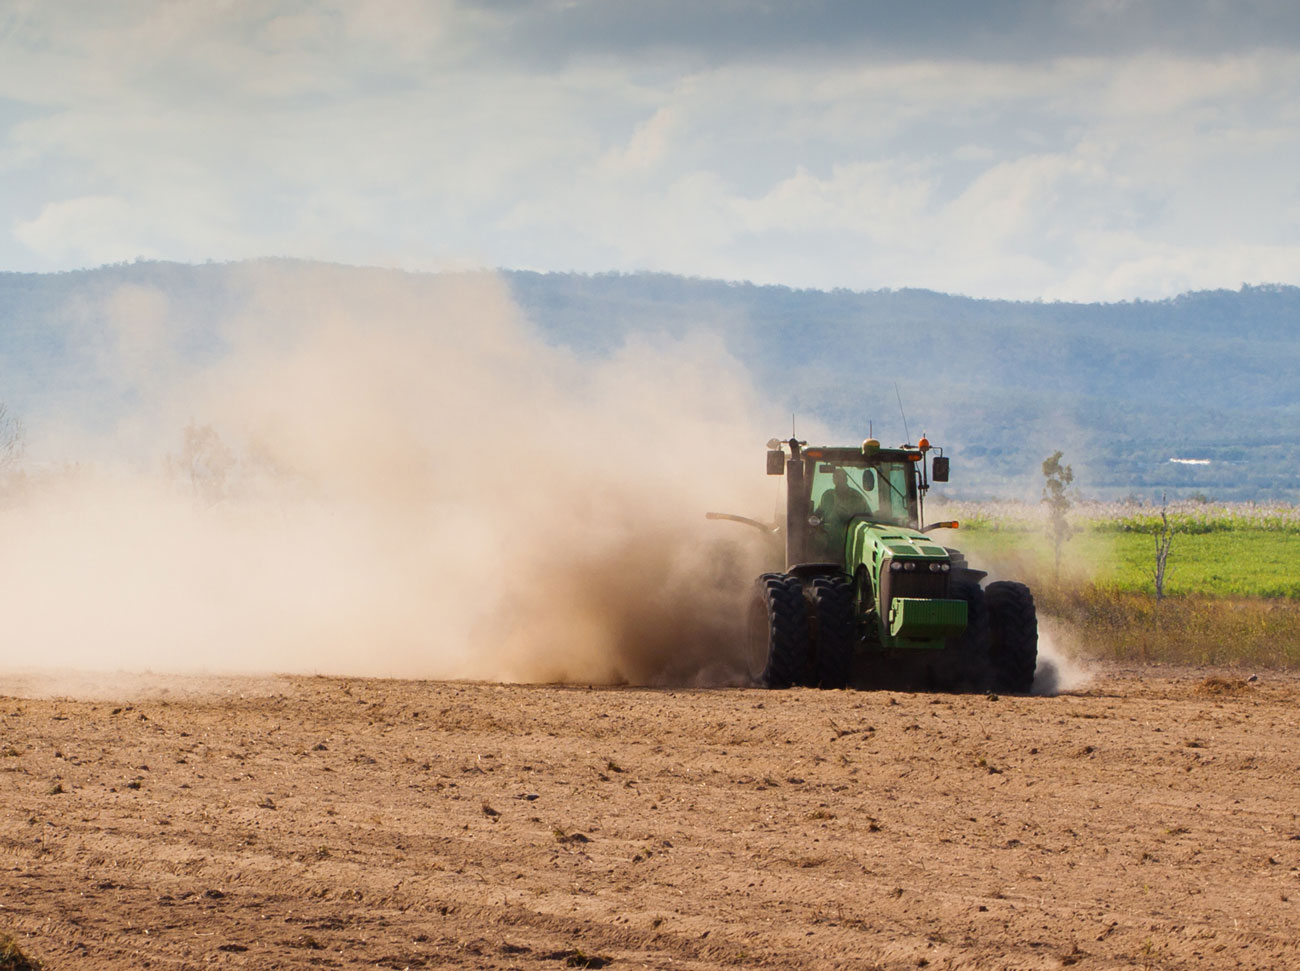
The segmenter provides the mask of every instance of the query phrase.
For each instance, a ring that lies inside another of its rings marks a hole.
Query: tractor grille
[[[888,617],[892,598],[945,599],[948,595],[948,575],[944,573],[887,571],[882,576],[884,616]]]
[[[890,573],[889,577],[890,593],[892,597],[935,599],[942,599],[947,597],[947,575],[919,571],[914,573]]]

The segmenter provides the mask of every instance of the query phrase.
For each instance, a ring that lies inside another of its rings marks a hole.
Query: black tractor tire
[[[940,690],[961,692],[987,690],[992,686],[989,659],[989,631],[984,590],[974,580],[953,580],[949,593],[950,598],[965,600],[967,604],[967,626],[961,634],[949,639],[946,647],[940,652],[933,670],[932,686]]]
[[[805,684],[808,679],[810,652],[809,626],[802,586],[796,578],[781,574],[770,573],[758,577],[749,623],[750,675],[764,687],[778,689]]]
[[[840,689],[847,686],[850,679],[856,639],[856,622],[852,585],[846,577],[821,577],[813,580],[811,595],[816,627],[812,679],[814,686],[825,689]]]
[[[1031,591],[1025,584],[1009,581],[997,581],[987,585],[985,592],[989,630],[989,658],[993,691],[1011,694],[1026,694],[1031,691],[1037,662],[1038,631],[1035,606]]]

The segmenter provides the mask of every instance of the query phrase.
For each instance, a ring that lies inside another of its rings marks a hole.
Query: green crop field
[[[931,520],[954,518],[963,522],[959,531],[935,531],[940,541],[965,551],[974,564],[997,576],[1023,580],[1032,586],[1043,617],[1051,624],[1063,625],[1082,654],[1095,657],[1248,667],[1300,668],[1300,510],[1295,507],[1172,505],[1168,511],[1173,533],[1165,576],[1165,600],[1157,606],[1154,595],[1155,532],[1160,526],[1159,510],[1099,504],[1075,507],[1069,517],[1074,533],[1063,546],[1059,579],[1042,508],[1025,504],[948,504],[929,511]]]
[[[1172,595],[1198,594],[1207,596],[1291,598],[1300,600],[1300,535],[1245,528],[1233,530],[1190,534],[1174,533],[1166,566],[1165,593]],[[1062,580],[1076,583],[1083,581],[1131,592],[1154,592],[1155,545],[1153,535],[1083,528],[1062,547]],[[1056,579],[1051,543],[1042,531],[970,528],[947,534],[944,541],[961,549],[977,563],[998,573],[1017,574],[1028,582]]]
[[[1174,535],[1167,563],[1165,590],[1171,594],[1198,593],[1212,596],[1300,598],[1300,535],[1247,529],[1226,532]],[[1122,590],[1152,590],[1155,553],[1153,537],[1130,533],[1111,535],[1113,543],[1109,580]]]
[[[1169,507],[1169,522],[1173,532],[1165,577],[1166,594],[1300,599],[1300,508],[1285,506],[1213,506],[1182,504]],[[1078,506],[1069,517],[1074,535],[1062,546],[1061,581],[1072,584],[1089,583],[1129,592],[1154,592],[1155,533],[1161,526],[1159,511],[1149,507],[1091,504]],[[959,518],[963,527],[956,532],[938,531],[935,535],[966,552],[973,560],[998,573],[1017,576],[1030,582],[1056,579],[1053,550],[1041,507],[1003,502],[999,504],[946,504],[941,516]]]

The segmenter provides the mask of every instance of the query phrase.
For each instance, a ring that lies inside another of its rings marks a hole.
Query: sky
[[[1085,301],[1167,297],[1188,290],[1300,281],[1300,5],[1291,0],[585,0],[205,0],[0,0],[0,271],[55,271],[144,258],[196,262],[282,256],[419,270],[483,267],[582,272],[651,271],[825,289],[922,287],[983,297]]]

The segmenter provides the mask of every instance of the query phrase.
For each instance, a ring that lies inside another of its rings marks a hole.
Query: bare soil
[[[0,687],[0,928],[49,968],[721,968],[1280,968],[1300,966],[1300,718],[1297,676],[1268,674],[1252,684],[1224,671],[1107,667],[1076,694],[1022,698],[841,691],[652,690],[312,678],[169,680],[63,688],[80,698],[38,698],[39,683],[8,677]]]

